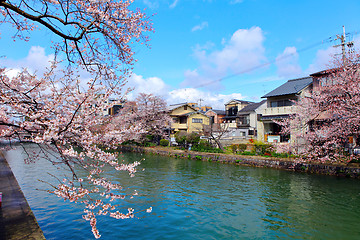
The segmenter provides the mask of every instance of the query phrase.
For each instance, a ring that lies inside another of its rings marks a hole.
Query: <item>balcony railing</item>
[[[223,129],[228,128],[237,128],[237,123],[221,123],[221,126]]]
[[[187,124],[185,123],[186,124],[174,123],[172,124],[172,128],[177,129],[187,129]]]
[[[290,114],[294,113],[294,108],[291,106],[285,106],[283,107],[279,107],[265,108],[263,114],[263,116],[270,115],[288,114]]]

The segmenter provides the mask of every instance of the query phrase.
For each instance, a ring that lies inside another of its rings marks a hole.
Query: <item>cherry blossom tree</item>
[[[167,104],[165,100],[159,96],[157,96],[152,94],[140,93],[135,100],[137,107],[136,117],[137,121],[141,121],[143,126],[146,131],[146,133],[155,136],[168,137],[169,133],[168,131],[171,126],[171,122],[172,120],[169,115],[167,111]]]
[[[167,105],[165,100],[159,96],[153,95],[154,94],[139,93],[137,97],[134,101],[126,101],[123,105],[125,106],[114,116],[110,117],[108,127],[112,129],[116,129],[120,126],[123,127],[125,122],[126,125],[141,126],[141,131],[136,132],[138,133],[136,140],[143,141],[147,135],[166,137],[168,136],[168,130],[171,126],[171,119],[167,112]]]
[[[359,144],[360,124],[360,89],[359,54],[348,55],[347,60],[336,60],[334,67],[328,70],[313,75],[314,78],[312,94],[301,98],[295,105],[295,114],[286,122],[280,123],[285,126],[284,131],[289,133],[290,132],[292,136],[293,149],[297,149],[299,154],[303,154],[304,158],[308,160],[314,160],[324,162],[345,162],[350,161],[357,156],[351,154],[351,150]]]
[[[53,43],[54,52],[63,53],[69,64],[83,67],[88,71],[93,74],[102,76],[98,80],[107,80],[112,84],[109,86],[116,86],[118,83],[128,71],[130,66],[134,63],[133,52],[131,46],[134,42],[147,43],[149,39],[142,33],[153,30],[146,14],[138,9],[131,10],[133,0],[112,1],[96,0],[40,0],[36,1],[28,0],[0,0],[0,12],[3,18],[0,22],[11,24],[17,31],[13,37],[15,39],[19,39],[28,40],[32,31],[40,28],[49,30],[56,37],[57,41]]]
[[[111,96],[123,97],[124,92],[123,87],[132,69],[134,62],[132,46],[138,43],[147,44],[148,38],[144,33],[152,30],[152,26],[144,12],[132,7],[132,1],[94,0],[41,0],[37,1],[25,0],[18,1],[0,0],[1,26],[11,25],[17,30],[14,39],[28,40],[32,32],[41,28],[50,31],[56,37],[53,46],[56,57],[43,75],[39,76],[24,69],[12,78],[7,75],[8,69],[0,66],[0,138],[12,140],[25,138],[39,145],[42,156],[48,156],[56,152],[61,156],[55,160],[48,158],[55,165],[64,164],[71,172],[70,177],[63,179],[54,175],[59,181],[50,192],[71,202],[82,202],[85,207],[84,219],[89,221],[95,238],[101,237],[96,226],[96,215],[108,215],[117,219],[132,218],[135,213],[131,207],[124,213],[120,212],[113,200],[129,197],[123,192],[120,184],[106,180],[105,166],[121,171],[128,171],[132,177],[139,162],[125,164],[120,162],[117,154],[109,150],[114,149],[125,140],[136,139],[146,132],[141,121],[134,121],[132,113],[116,119],[116,128],[109,119],[101,114],[104,108],[112,107],[106,100]],[[86,70],[93,77],[86,81],[79,77],[79,72]],[[28,152],[29,159],[36,158],[36,154]],[[83,178],[77,171],[88,172]]]

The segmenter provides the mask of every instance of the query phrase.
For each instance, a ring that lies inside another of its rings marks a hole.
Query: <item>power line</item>
[[[285,59],[295,55],[296,53],[300,53],[308,50],[323,44],[331,42],[336,40],[339,38],[330,37],[323,40],[310,45],[301,49],[294,53],[287,54],[280,57],[278,57],[262,64],[252,67],[246,69],[227,76],[211,81],[201,84],[194,86],[195,89],[204,87],[227,79],[232,78],[241,74],[247,73],[264,67],[272,64],[276,62],[277,61]],[[355,35],[359,34],[359,30],[355,32],[349,33]]]

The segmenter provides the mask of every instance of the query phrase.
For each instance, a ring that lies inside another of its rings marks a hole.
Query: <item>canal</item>
[[[106,216],[98,218],[98,228],[103,239],[245,239],[360,239],[360,180],[306,174],[261,168],[255,168],[183,159],[177,159],[159,156],[124,153],[122,158],[129,162],[145,159],[139,167],[145,171],[139,171],[134,178],[129,178],[127,173],[109,172],[109,178],[116,180],[131,192],[136,189],[139,195],[132,198],[118,201],[126,209],[131,206],[135,211],[153,207],[153,213],[140,213],[134,219],[118,220]],[[6,153],[6,157],[47,239],[93,239],[89,223],[82,219],[83,206],[71,204],[42,190],[49,189],[48,185],[36,179],[52,182],[56,181],[47,172],[57,172],[60,176],[66,174],[64,170],[56,168],[43,159],[30,164],[24,164],[25,153],[19,148]],[[34,146],[28,145],[28,149],[37,150]]]

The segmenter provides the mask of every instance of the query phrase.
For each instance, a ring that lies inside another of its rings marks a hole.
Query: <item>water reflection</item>
[[[352,179],[340,179],[332,177],[301,174],[270,169],[252,168],[182,159],[176,159],[158,156],[148,156],[136,154],[123,154],[124,161],[134,161],[146,157],[139,169],[145,168],[145,171],[139,171],[134,178],[129,178],[127,173],[110,172],[108,177],[120,182],[130,193],[136,188],[140,194],[136,198],[119,201],[124,208],[132,207],[138,210],[153,206],[153,213],[140,215],[138,219],[126,220],[116,220],[105,217],[100,217],[99,228],[104,239],[117,239],[121,237],[128,239],[291,239],[357,239],[360,234],[358,223],[360,219],[360,181]],[[34,178],[47,178],[46,171],[50,170],[51,165],[41,162],[30,165],[23,165],[21,149],[8,153],[9,162],[45,234],[48,239],[88,239],[92,237],[88,223],[81,219],[82,207],[69,204],[54,196],[35,190],[39,183],[33,181]]]

